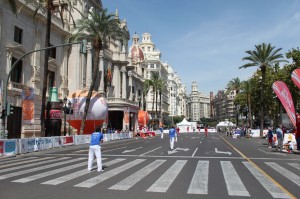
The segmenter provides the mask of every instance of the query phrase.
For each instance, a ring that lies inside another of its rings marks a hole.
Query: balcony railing
[[[139,106],[139,102],[132,101],[127,99],[119,98],[107,98],[108,105],[120,104],[125,105],[137,106],[137,107]]]

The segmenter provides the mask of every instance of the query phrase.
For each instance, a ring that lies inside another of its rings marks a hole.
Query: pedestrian
[[[277,139],[278,143],[276,147],[276,151],[278,151],[279,146],[280,147],[280,151],[284,150],[283,149],[283,134],[282,125],[280,124],[278,128],[276,130]]]
[[[163,139],[163,130],[162,125],[159,129],[161,134],[161,139]]]
[[[173,151],[174,147],[174,143],[175,137],[176,132],[174,126],[172,126],[170,130],[169,128],[169,132],[170,144],[170,149],[172,149]]]
[[[204,130],[205,130],[205,136],[208,137],[208,128],[206,126]]]
[[[97,164],[97,171],[99,172],[103,171],[102,165],[101,152],[101,148],[100,143],[104,142],[103,141],[103,134],[100,127],[96,127],[95,132],[94,131],[91,135],[91,139],[89,149],[88,166],[88,171],[91,171],[92,169],[92,167],[94,156],[96,156]]]
[[[269,127],[268,130],[268,148],[272,148],[273,138],[273,132],[272,127]]]
[[[288,152],[290,153],[294,150],[294,146],[292,142],[289,140],[288,143]]]

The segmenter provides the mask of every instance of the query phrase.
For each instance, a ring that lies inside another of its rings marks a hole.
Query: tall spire
[[[118,9],[116,9],[115,18],[115,19],[119,19],[119,14]]]

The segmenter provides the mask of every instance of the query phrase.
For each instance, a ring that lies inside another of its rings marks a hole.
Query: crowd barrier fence
[[[53,148],[58,148],[67,146],[76,145],[86,144],[90,142],[90,135],[73,135],[71,136],[63,136],[43,137],[33,138],[11,139],[0,139],[0,157],[9,156],[15,156],[18,154],[22,154],[45,150]],[[132,132],[127,133],[119,133],[107,134],[103,134],[103,141],[106,142],[114,140],[130,139],[134,136]]]

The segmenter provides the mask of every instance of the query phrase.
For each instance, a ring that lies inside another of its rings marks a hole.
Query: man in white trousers
[[[170,149],[174,150],[172,149],[174,149],[174,145],[175,135],[176,134],[174,126],[172,126],[170,130],[169,128],[169,132],[170,144]]]
[[[92,169],[92,167],[94,156],[96,156],[97,164],[97,170],[98,172],[102,172],[103,170],[102,165],[101,152],[101,148],[100,143],[104,142],[103,141],[103,134],[100,127],[96,127],[95,132],[91,134],[91,139],[89,149],[88,166],[88,171],[91,171]]]
[[[161,139],[163,139],[163,128],[162,125],[159,129],[159,130],[161,134]]]

